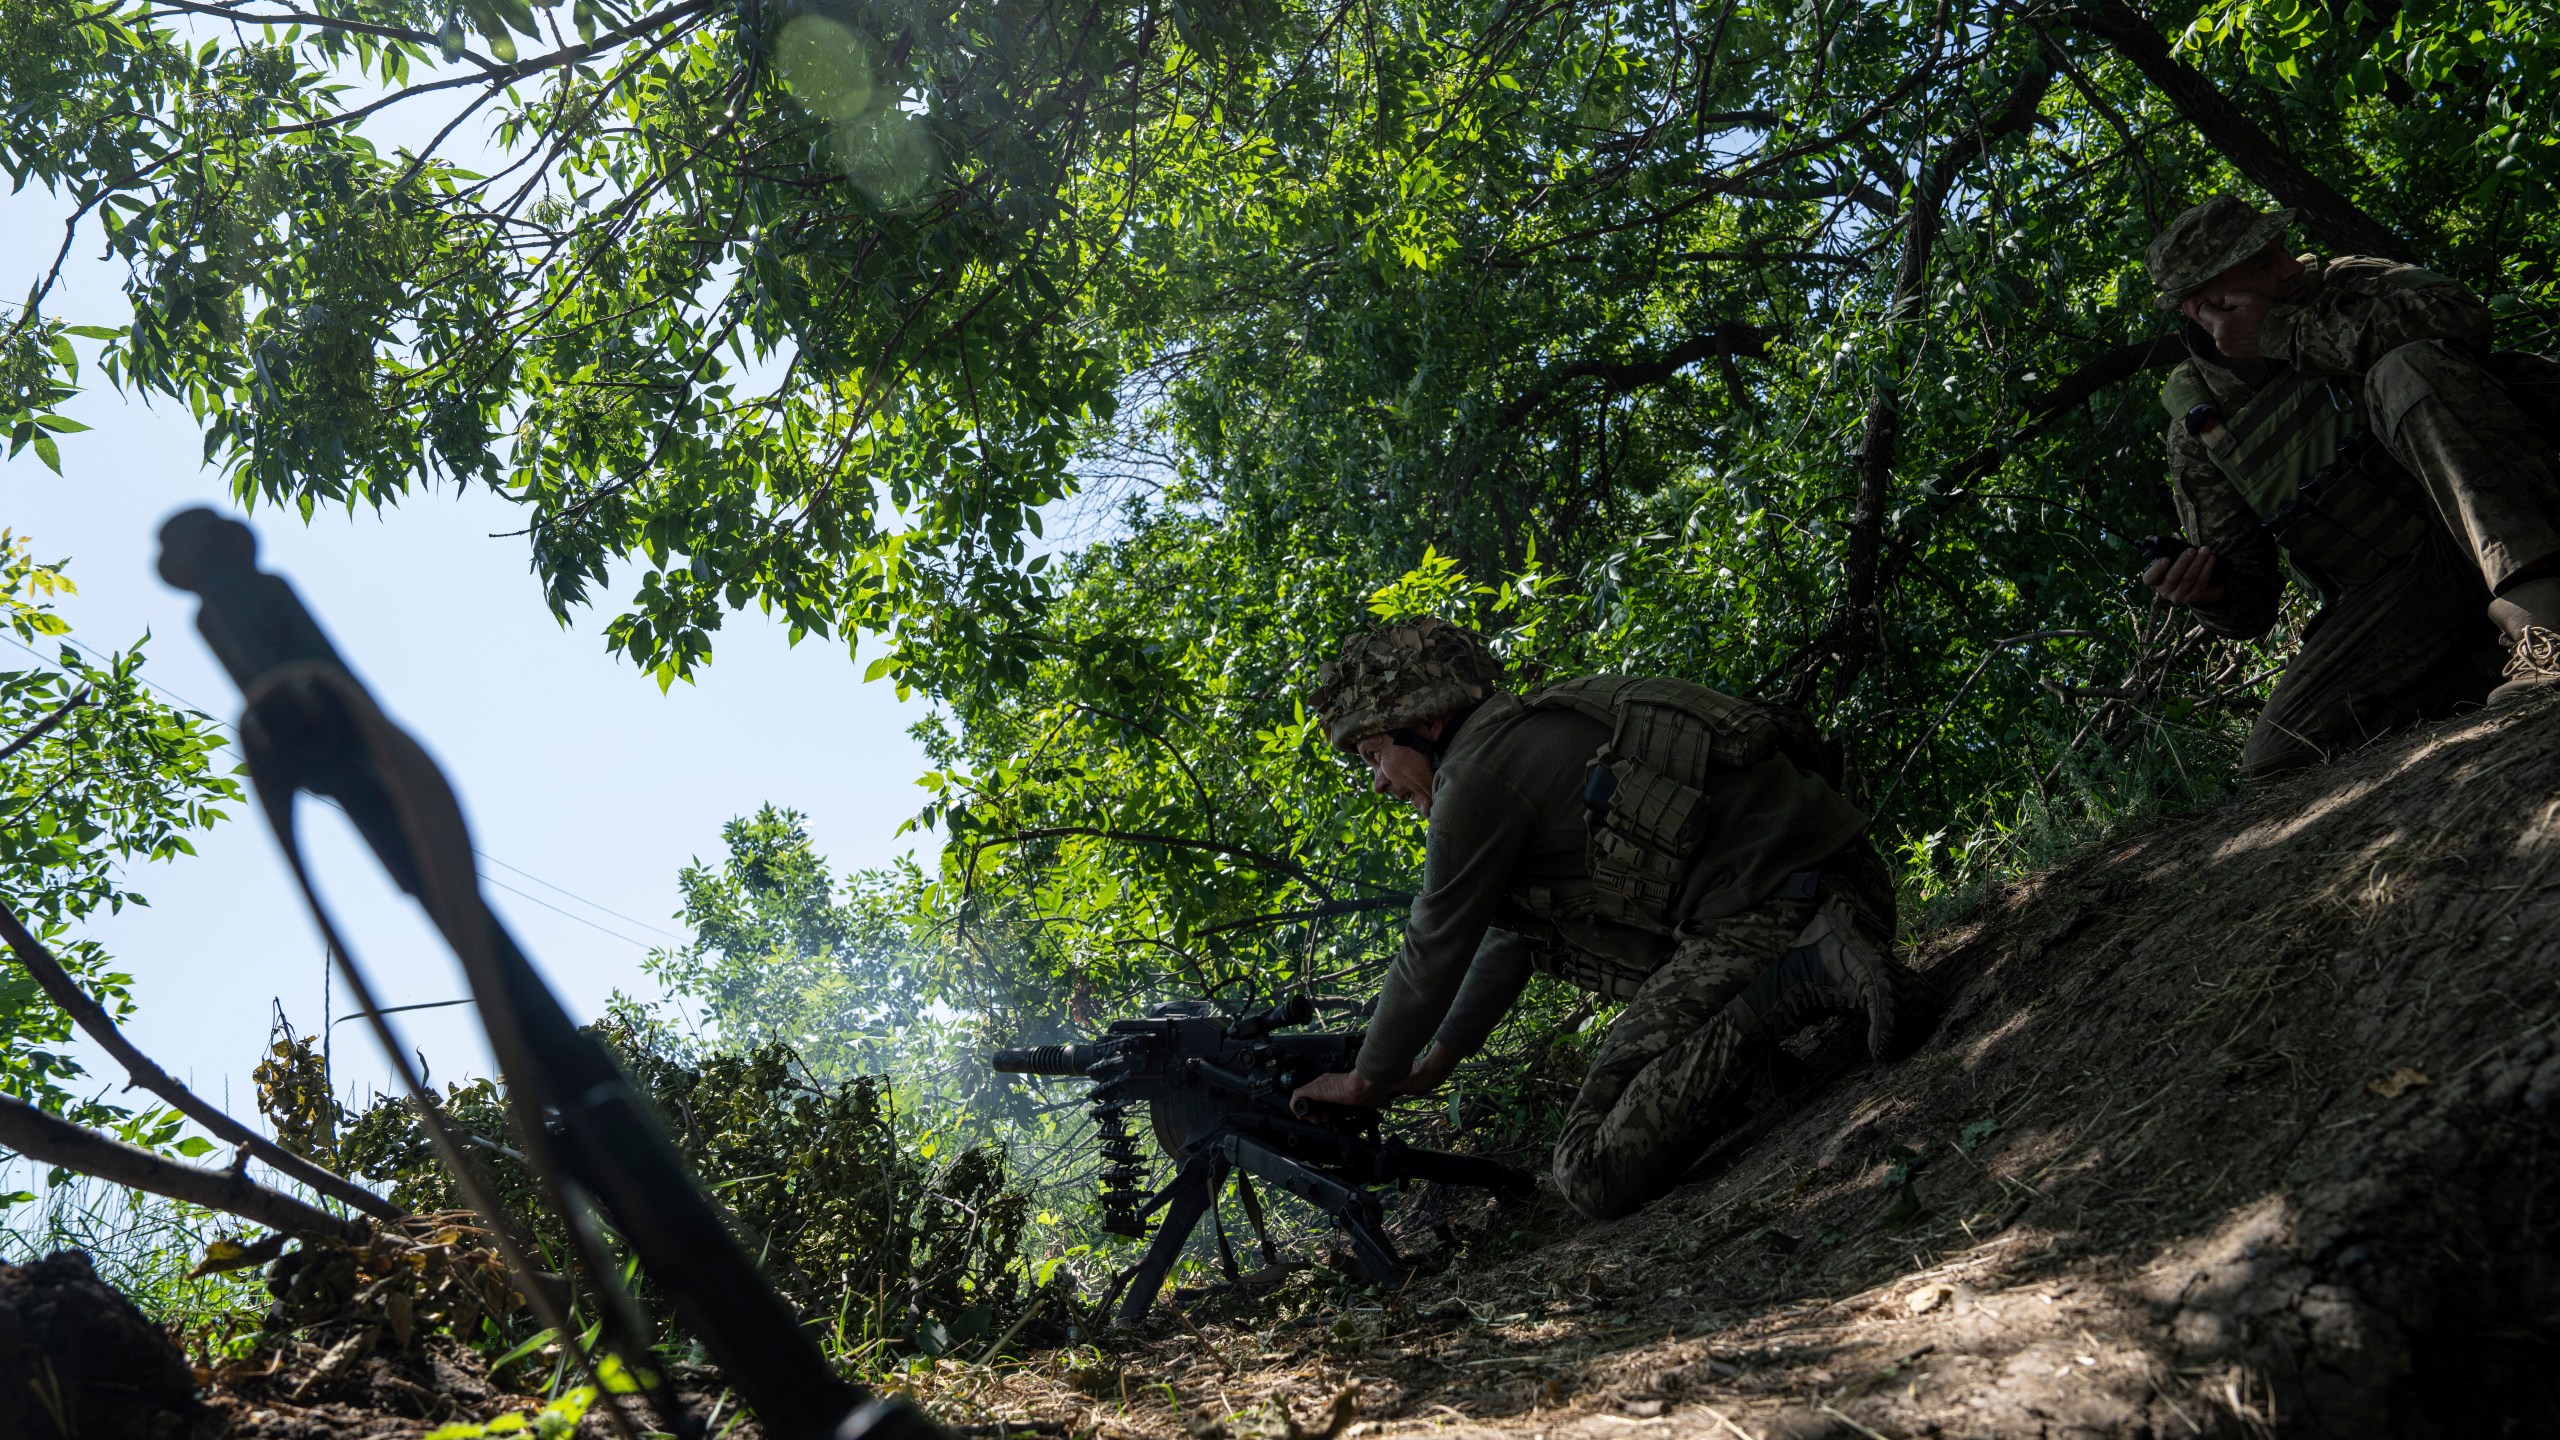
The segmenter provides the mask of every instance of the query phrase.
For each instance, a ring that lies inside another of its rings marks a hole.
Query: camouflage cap
[[[2149,244],[2145,261],[2162,303],[2173,304],[2199,291],[2208,281],[2281,238],[2296,212],[2289,209],[2263,213],[2234,195],[2218,195],[2180,214]]]
[[[1499,687],[1502,670],[1483,635],[1435,617],[1425,616],[1396,621],[1352,638],[1339,658],[1319,668],[1310,701],[1334,745],[1348,752],[1366,737],[1387,733],[1483,701]]]

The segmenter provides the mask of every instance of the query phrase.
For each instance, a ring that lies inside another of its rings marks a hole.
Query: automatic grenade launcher
[[[1253,1180],[1257,1177],[1322,1209],[1343,1229],[1367,1278],[1381,1286],[1401,1283],[1406,1268],[1386,1236],[1376,1187],[1412,1180],[1476,1187],[1521,1197],[1534,1187],[1527,1173],[1486,1160],[1416,1147],[1379,1135],[1379,1111],[1334,1109],[1320,1117],[1300,1117],[1290,1108],[1293,1090],[1323,1074],[1351,1069],[1364,1035],[1359,1030],[1282,1035],[1314,1018],[1313,1002],[1302,995],[1226,1018],[1206,1000],[1178,1000],[1153,1006],[1144,1017],[1116,1020],[1093,1042],[998,1050],[989,1062],[998,1071],[1090,1080],[1089,1110],[1100,1133],[1105,1230],[1140,1239],[1158,1209],[1165,1213],[1143,1258],[1116,1278],[1102,1300],[1120,1327],[1140,1323],[1201,1216],[1214,1212],[1230,1177],[1268,1266],[1279,1263]],[[1144,1191],[1148,1166],[1126,1124],[1132,1104],[1144,1104],[1155,1140],[1177,1167],[1171,1180],[1151,1195]],[[1231,1282],[1242,1278],[1222,1220],[1216,1221],[1221,1258]]]

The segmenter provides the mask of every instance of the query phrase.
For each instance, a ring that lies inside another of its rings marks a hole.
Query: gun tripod
[[[1253,1180],[1255,1176],[1327,1212],[1342,1229],[1367,1280],[1384,1288],[1402,1283],[1407,1269],[1385,1233],[1383,1210],[1371,1186],[1414,1179],[1487,1188],[1505,1194],[1525,1193],[1531,1182],[1523,1173],[1490,1161],[1386,1142],[1358,1152],[1358,1173],[1342,1177],[1294,1157],[1231,1125],[1222,1124],[1191,1147],[1172,1180],[1135,1212],[1140,1224],[1161,1208],[1164,1216],[1140,1261],[1117,1277],[1101,1299],[1105,1309],[1118,1297],[1112,1324],[1125,1329],[1140,1324],[1203,1215],[1213,1216],[1222,1265],[1231,1283],[1243,1278],[1222,1217],[1217,1216],[1218,1197],[1232,1175],[1267,1267],[1280,1263]]]

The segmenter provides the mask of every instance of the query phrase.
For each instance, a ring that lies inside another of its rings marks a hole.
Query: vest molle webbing
[[[1707,818],[1703,784],[1714,773],[1755,765],[1786,747],[1792,731],[1779,711],[1692,683],[1665,678],[1600,675],[1559,685],[1526,697],[1528,709],[1571,709],[1611,725],[1611,737],[1590,760],[1584,795],[1590,834],[1586,853],[1591,889],[1568,894],[1543,886],[1529,887],[1512,899],[1530,915],[1548,921],[1597,919],[1669,936],[1678,926],[1674,910]]]
[[[2288,556],[2320,588],[2357,585],[2373,578],[2419,545],[2432,521],[2407,477],[2361,426],[2355,384],[2349,379],[2310,377],[2289,366],[2233,414],[2216,411],[2209,392],[2189,361],[2172,372],[2160,395],[2163,408],[2187,427]]]

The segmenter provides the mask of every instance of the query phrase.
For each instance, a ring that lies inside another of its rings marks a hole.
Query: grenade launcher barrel
[[[1053,1076],[1083,1076],[1107,1054],[1106,1044],[1080,1043],[1076,1044],[998,1049],[989,1058],[990,1068],[1000,1072]]]

